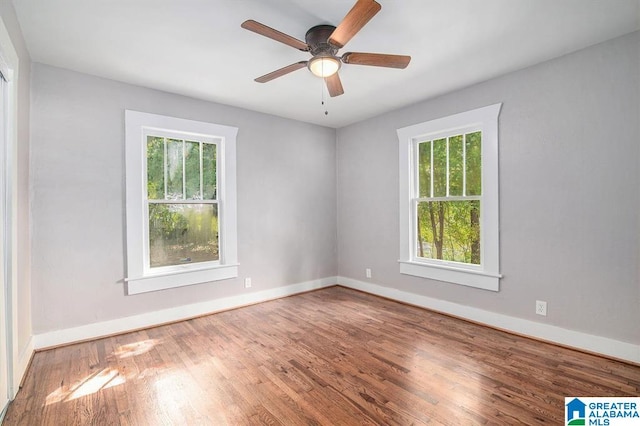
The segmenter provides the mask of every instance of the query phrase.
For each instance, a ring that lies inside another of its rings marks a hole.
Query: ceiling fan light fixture
[[[335,74],[340,68],[341,64],[340,59],[334,56],[326,55],[319,55],[312,58],[308,63],[308,67],[311,72],[315,75],[319,77],[326,78],[331,76]]]

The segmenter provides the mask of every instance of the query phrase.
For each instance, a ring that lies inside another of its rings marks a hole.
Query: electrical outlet
[[[535,310],[536,314],[544,316],[548,315],[547,314],[547,302],[545,301],[536,301],[536,305]]]
[[[371,270],[370,268],[366,268],[365,271],[366,278],[371,278],[372,275]]]
[[[245,278],[244,281],[244,287],[247,288],[251,288],[252,284],[251,282],[251,278]]]

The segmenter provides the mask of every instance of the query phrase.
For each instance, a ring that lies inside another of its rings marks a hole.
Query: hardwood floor
[[[532,424],[563,424],[565,396],[640,396],[640,367],[549,345],[344,288],[335,287],[169,325],[36,353],[22,388],[10,406],[3,425],[283,425]]]

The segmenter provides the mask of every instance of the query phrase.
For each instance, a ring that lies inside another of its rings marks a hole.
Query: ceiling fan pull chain
[[[325,78],[321,79],[321,105],[324,106],[325,106],[325,86],[324,79]],[[326,117],[328,115],[328,111],[325,107],[325,109],[324,113]]]

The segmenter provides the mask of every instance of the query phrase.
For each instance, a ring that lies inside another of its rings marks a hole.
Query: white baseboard
[[[262,302],[339,284],[346,287],[463,318],[520,334],[640,364],[640,346],[625,342],[575,331],[483,310],[442,300],[432,298],[345,277],[328,277],[325,278],[262,291],[234,296],[137,315],[83,326],[37,334],[31,340],[20,356],[16,370],[15,378],[19,382],[25,373],[33,350],[77,342],[158,325]]]
[[[476,308],[445,301],[353,279],[339,276],[336,281],[343,286],[413,305],[456,316],[505,330],[555,343],[636,363],[640,363],[640,345],[633,344],[558,327],[487,311]]]
[[[254,292],[161,310],[77,327],[53,331],[35,335],[33,339],[33,345],[36,350],[56,346],[97,338],[186,319],[249,305],[326,287],[338,284],[336,276],[304,282],[262,291]]]

